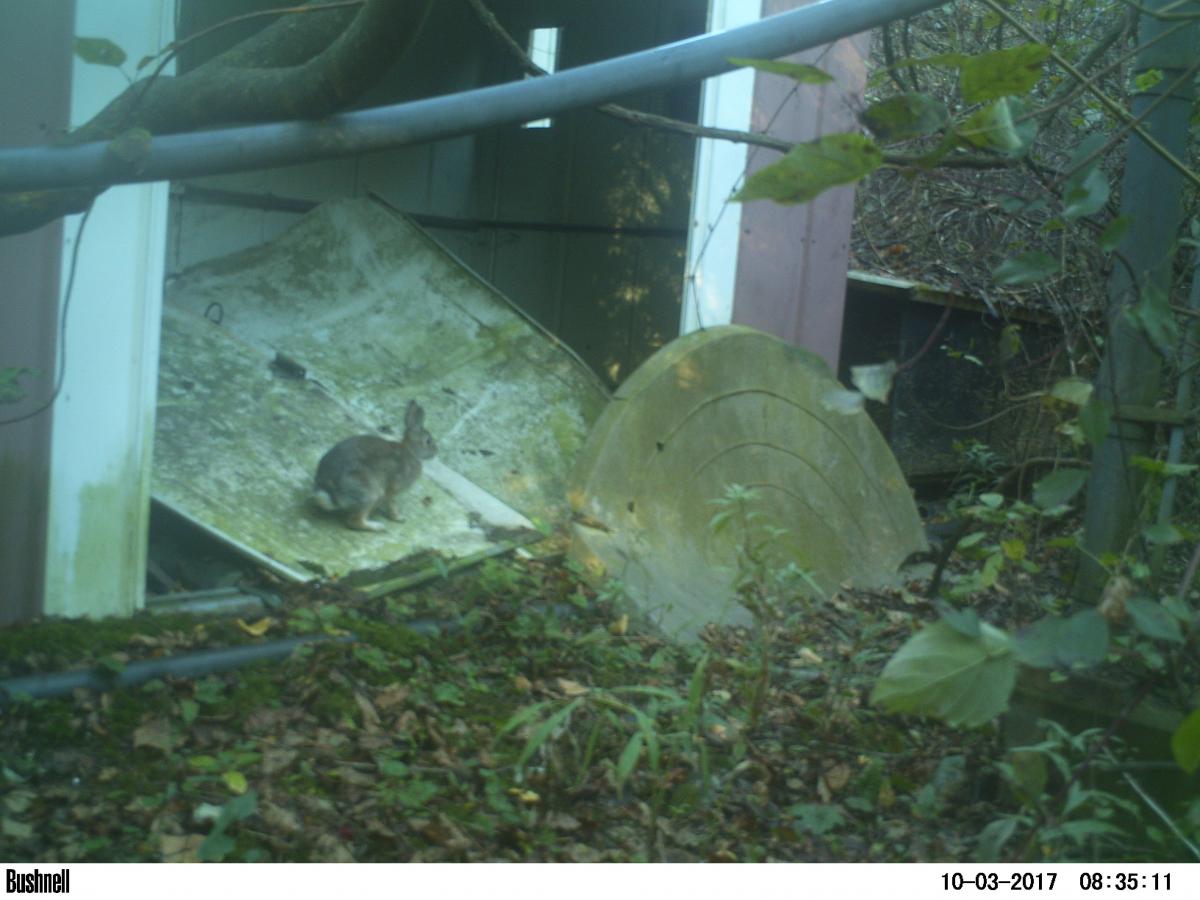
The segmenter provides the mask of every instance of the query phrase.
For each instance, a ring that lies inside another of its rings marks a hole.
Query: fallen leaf
[[[264,751],[260,765],[263,774],[269,776],[288,768],[298,755],[298,751],[284,748],[271,748]]]
[[[163,862],[174,863],[192,863],[199,862],[197,852],[204,839],[203,835],[161,835],[159,844]]]
[[[352,854],[345,844],[332,835],[322,834],[316,839],[316,853],[311,861],[318,862],[354,862],[355,860]]]
[[[0,822],[0,833],[7,837],[19,840],[23,840],[31,838],[34,834],[32,828],[29,824],[5,817]]]
[[[574,681],[560,677],[556,679],[556,684],[563,694],[569,697],[584,695],[588,693],[589,689],[582,685]]]
[[[363,722],[364,728],[368,731],[375,731],[379,729],[381,722],[380,717],[370,699],[361,692],[355,691],[355,698],[356,703],[363,715]]]
[[[299,817],[295,812],[277,805],[268,801],[261,801],[258,811],[258,815],[267,826],[274,832],[278,834],[291,834],[299,832],[302,828],[302,823]]]
[[[236,621],[238,628],[246,634],[256,637],[261,637],[271,628],[274,623],[274,619],[270,617],[264,617],[251,624],[247,624],[243,619],[239,618]]]
[[[411,692],[410,688],[396,683],[392,683],[375,692],[373,699],[375,708],[382,712],[389,712],[405,704]]]
[[[35,796],[33,792],[28,790],[16,790],[11,792],[4,798],[4,804],[8,811],[17,814],[23,813],[28,810]]]
[[[135,729],[132,736],[134,747],[152,747],[166,753],[170,753],[176,745],[177,741],[172,735],[169,721],[160,718],[151,720]]]
[[[850,767],[844,763],[837,763],[825,772],[822,776],[822,780],[827,786],[832,793],[838,792],[844,788],[849,781],[852,775]]]

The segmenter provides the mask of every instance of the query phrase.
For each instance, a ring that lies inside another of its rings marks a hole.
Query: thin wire
[[[729,208],[733,197],[740,189],[746,177],[746,170],[742,171],[735,180],[715,219],[708,224],[706,232],[695,257],[695,265],[685,272],[685,292],[684,303],[686,307],[690,293],[697,324],[697,330],[704,331],[707,327],[703,320],[704,311],[696,290],[696,281],[697,273],[701,267],[710,242],[725,213]],[[763,129],[763,134],[769,134],[771,128],[786,106],[801,89],[798,81],[780,102]],[[757,152],[768,148],[749,146],[747,154],[747,170]],[[819,64],[832,49],[833,44],[826,45],[813,64]]]
[[[69,308],[78,266],[79,252],[85,227],[94,207],[94,199],[83,213],[75,238],[66,288],[61,310],[59,326],[59,344],[56,362],[56,372],[54,388],[49,398],[37,408],[20,416],[7,419],[0,419],[0,426],[16,424],[34,418],[51,407],[59,396],[63,385],[66,363],[66,338]]]

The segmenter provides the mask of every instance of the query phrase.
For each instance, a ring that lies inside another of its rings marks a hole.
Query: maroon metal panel
[[[828,191],[809,204],[786,206],[765,200],[744,204],[732,321],[761,329],[819,354],[837,372],[854,196],[853,185]],[[792,56],[787,59],[817,65],[836,79],[825,86],[799,85],[778,75],[756,74],[751,128],[798,142],[812,140],[823,134],[858,130],[855,112],[864,94],[869,34],[863,34]],[[780,154],[761,148],[750,148],[748,174],[776,161]],[[763,17],[805,5],[807,0],[763,0]]]
[[[23,367],[36,369],[42,374],[22,379],[27,396],[16,404],[0,404],[0,625],[38,616],[43,607],[51,428],[50,409],[20,421],[13,421],[42,407],[50,397],[56,361],[62,226],[59,221],[29,233],[0,239],[0,368]],[[25,0],[0,0],[0,83],[10,87],[0,91],[1,142],[8,147],[46,143],[68,126],[75,0],[33,4]]]

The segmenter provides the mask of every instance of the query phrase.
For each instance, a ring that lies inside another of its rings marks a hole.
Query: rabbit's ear
[[[415,400],[411,400],[408,404],[406,410],[405,422],[406,428],[417,427],[423,425],[424,415],[424,411]]]

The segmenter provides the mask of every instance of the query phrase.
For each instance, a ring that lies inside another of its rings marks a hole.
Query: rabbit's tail
[[[323,510],[331,512],[338,511],[339,508],[331,495],[325,490],[319,489],[314,491],[311,497],[314,504]]]

